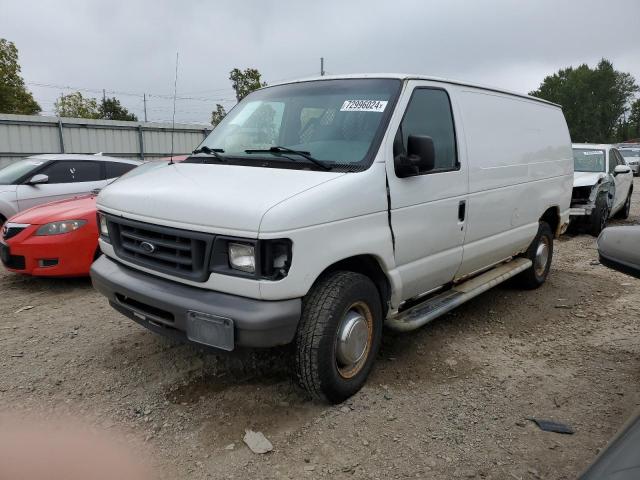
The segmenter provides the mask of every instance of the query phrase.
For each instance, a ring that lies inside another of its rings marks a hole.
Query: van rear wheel
[[[553,253],[553,235],[550,226],[545,222],[540,222],[538,232],[536,236],[523,256],[531,260],[533,264],[530,268],[521,273],[517,278],[519,283],[523,288],[534,289],[542,285],[547,279],[552,261]]]
[[[337,271],[320,278],[303,301],[302,315],[296,336],[295,347],[297,378],[302,387],[316,398],[333,403],[340,403],[353,395],[362,388],[371,370],[380,346],[382,331],[382,308],[377,288],[369,278],[359,273],[343,271]]]

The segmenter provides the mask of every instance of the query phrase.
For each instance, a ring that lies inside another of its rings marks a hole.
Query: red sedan
[[[96,197],[95,193],[34,207],[12,217],[3,225],[0,237],[0,258],[7,269],[13,272],[37,276],[65,277],[84,276],[89,275],[90,266],[99,254]],[[140,174],[163,165],[170,158],[165,158],[160,161],[152,161],[137,167],[124,175],[128,176]],[[174,162],[180,162],[187,158],[186,154],[172,157]]]
[[[0,256],[5,267],[14,272],[39,276],[87,276],[92,263],[99,253],[98,246],[98,231],[96,213],[96,195],[87,195],[80,197],[51,203],[26,210],[13,217],[4,225],[0,242]]]

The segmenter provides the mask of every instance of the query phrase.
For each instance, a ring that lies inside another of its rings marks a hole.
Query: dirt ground
[[[45,280],[0,273],[0,412],[22,417],[72,419],[87,422],[98,432],[117,432],[136,454],[148,455],[161,478],[421,478],[574,479],[640,404],[640,282],[599,265],[593,236],[568,234],[557,242],[550,280],[537,291],[521,291],[509,285],[497,287],[412,335],[387,335],[375,369],[366,387],[344,405],[332,406],[311,402],[290,378],[288,350],[244,351],[229,355],[214,355],[158,337],[112,310],[87,280]],[[256,456],[241,442],[246,428],[261,431],[274,445],[273,453]],[[528,417],[551,419],[569,424],[576,430],[573,436],[541,431]],[[640,188],[635,195],[631,218],[624,223],[640,223]]]

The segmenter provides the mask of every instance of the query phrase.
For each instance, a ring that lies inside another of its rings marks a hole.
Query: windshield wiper
[[[268,149],[249,149],[244,152],[248,154],[259,153],[271,153],[275,154],[282,153],[288,153],[297,155],[313,163],[321,168],[326,171],[331,170],[331,168],[323,162],[312,157],[308,151],[296,150],[281,146],[273,146]]]
[[[219,148],[215,148],[213,149],[205,145],[193,151],[192,153],[195,154],[203,153],[214,156],[217,159],[221,161],[226,161],[226,159],[220,155],[218,154],[220,153],[224,153],[224,150]]]

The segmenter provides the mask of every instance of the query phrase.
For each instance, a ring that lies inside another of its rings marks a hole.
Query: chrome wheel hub
[[[541,276],[543,275],[546,269],[549,257],[549,241],[546,237],[542,237],[538,246],[536,252],[534,263],[534,267],[536,275]]]
[[[347,368],[353,367],[362,359],[366,352],[369,338],[369,331],[367,319],[361,313],[354,309],[350,309],[343,319],[339,328],[338,333],[336,354],[339,364]]]

